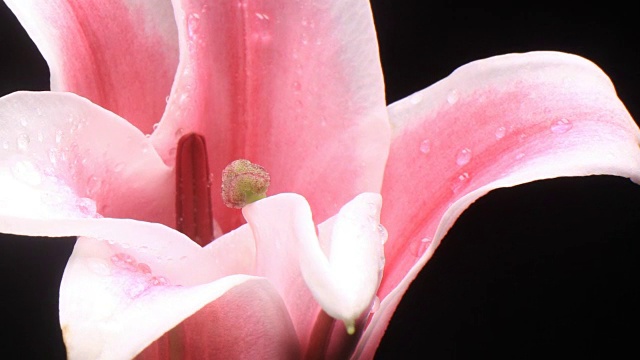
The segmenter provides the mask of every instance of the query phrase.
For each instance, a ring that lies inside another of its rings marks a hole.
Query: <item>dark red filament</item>
[[[213,240],[213,222],[207,151],[204,136],[197,134],[192,133],[182,136],[178,143],[176,155],[176,229],[186,235],[201,246],[205,246]]]

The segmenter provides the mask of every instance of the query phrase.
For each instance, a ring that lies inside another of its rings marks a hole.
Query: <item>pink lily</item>
[[[490,189],[499,186],[508,186],[539,178],[567,175],[584,175],[594,173],[609,173],[624,176],[637,178],[638,161],[637,146],[637,129],[619,101],[615,98],[615,94],[607,79],[591,64],[583,60],[562,54],[542,53],[520,56],[510,56],[491,59],[481,62],[468,65],[444,81],[426,90],[424,94],[418,94],[406,100],[393,105],[390,109],[393,132],[393,143],[391,147],[391,155],[386,168],[384,185],[382,189],[383,199],[393,199],[393,201],[385,201],[382,223],[388,228],[391,235],[389,241],[385,247],[387,258],[387,265],[380,289],[378,291],[378,296],[382,300],[380,306],[371,319],[358,346],[356,356],[370,357],[375,349],[388,320],[396,306],[401,295],[412,278],[432,253],[440,239],[457,216],[466,206],[476,198]],[[72,178],[61,179],[68,182],[68,187],[76,193],[86,191],[87,197],[73,198],[71,193],[59,183],[45,184],[64,190],[57,191],[55,196],[62,196],[66,203],[55,198],[56,211],[64,210],[68,211],[66,217],[89,215],[93,214],[93,204],[91,200],[96,201],[99,213],[106,216],[119,217],[126,217],[163,222],[168,225],[173,225],[171,215],[173,211],[165,210],[174,205],[170,203],[172,196],[168,196],[164,201],[170,204],[162,204],[162,199],[158,199],[158,195],[168,193],[163,187],[169,182],[160,170],[148,166],[136,170],[136,164],[129,166],[129,162],[136,162],[124,157],[123,153],[131,148],[123,148],[119,155],[123,157],[118,160],[117,155],[110,153],[117,149],[109,149],[109,154],[94,154],[104,163],[95,164],[93,171],[111,164],[113,170],[118,169],[118,161],[123,161],[122,167],[118,172],[126,173],[128,169],[132,168],[129,178],[122,176],[113,176],[107,185],[104,179],[92,175],[85,180],[89,184],[74,184]],[[132,239],[127,248],[131,249],[133,242],[140,246],[145,246],[145,241],[140,239],[149,237],[155,230],[163,235],[148,240],[155,241],[148,246],[161,247],[157,242],[165,241],[170,242],[172,237],[177,237],[165,228],[147,224],[136,224],[134,227],[131,221],[112,221],[108,219],[86,221],[82,220],[64,221],[48,222],[32,218],[28,220],[13,217],[2,221],[0,230],[9,232],[35,234],[60,235],[67,234],[71,235],[86,234],[93,236],[103,236],[107,238],[113,235],[113,245],[119,244],[123,247],[128,241],[124,238],[131,237],[134,232],[140,232],[140,238]],[[360,191],[379,191],[374,184],[366,184],[362,186],[353,186],[357,189],[349,189],[329,182],[326,187],[322,187],[323,192],[319,193],[318,180],[309,181],[309,183],[299,184],[300,181],[315,178],[309,173],[316,169],[325,169],[322,165],[315,161],[309,170],[299,171],[306,176],[302,179],[295,178],[297,171],[293,171],[285,166],[283,170],[279,170],[278,166],[271,167],[264,162],[260,163],[271,170],[273,174],[278,174],[283,178],[290,175],[294,179],[281,179],[279,184],[274,181],[275,185],[280,186],[276,192],[285,191],[294,191],[302,193],[309,199],[315,214],[322,220],[326,219],[329,215],[335,213],[339,207]],[[91,116],[103,117],[120,125],[122,122],[114,116],[108,114],[85,102],[80,101],[71,96],[50,96],[44,97],[32,95],[17,94],[5,99],[5,104],[10,104],[12,112],[8,112],[16,115],[15,125],[21,125],[21,116],[26,117],[29,124],[40,121],[37,110],[48,109],[47,104],[52,108],[61,107],[67,100],[69,105],[64,111],[57,109],[66,122],[68,114],[74,114],[75,111],[80,111],[80,115],[86,116],[91,110]],[[32,193],[32,189],[28,189],[23,185],[34,186],[40,186],[50,180],[50,176],[61,176],[65,174],[46,174],[46,176],[37,175],[35,171],[40,169],[40,164],[34,165],[34,161],[38,160],[34,145],[41,134],[37,133],[26,141],[20,129],[10,134],[12,141],[15,137],[15,144],[11,144],[12,155],[26,153],[34,157],[27,160],[15,161],[15,158],[9,159],[16,162],[8,167],[12,172],[12,176],[20,180],[16,190],[24,190],[19,195],[24,196],[27,192]],[[108,195],[113,196],[115,189],[110,189],[111,193],[97,191],[95,182],[99,181],[100,186],[110,185],[114,188],[117,186],[126,191],[125,185],[131,186],[137,183],[131,173],[138,175],[142,175],[142,179],[146,182],[151,180],[151,184],[143,184],[150,185],[149,194],[146,198],[142,196],[142,201],[148,202],[140,207],[135,207],[128,204],[121,204],[122,200],[116,199],[112,202],[110,198],[104,199]],[[72,90],[93,100],[118,113],[124,114],[128,108],[118,109],[116,105],[109,106],[108,100],[113,100],[115,105],[119,100],[123,102],[131,101],[137,95],[150,93],[156,89],[160,89],[153,82],[162,76],[153,76],[153,78],[131,84],[136,85],[143,84],[149,84],[150,89],[130,89],[130,94],[125,91],[125,95],[121,95],[116,91],[104,91],[109,99],[91,98],[96,95],[87,90],[83,90],[81,85],[77,87],[67,84],[63,85],[62,89]],[[320,38],[320,43],[316,43],[318,39],[306,39],[307,43],[313,41],[310,45],[319,47],[328,46],[332,49],[336,48],[355,51],[362,48],[350,46],[357,45],[369,48],[370,52],[364,52],[374,58],[373,65],[378,66],[375,57],[375,44],[362,42],[366,45],[348,43],[344,48],[337,46],[334,38],[335,34],[331,33],[325,38],[327,30],[327,17],[322,17],[323,13],[313,13],[319,18],[307,19],[307,26],[312,21],[320,28],[305,36],[316,36]],[[68,273],[73,273],[74,268],[72,266],[78,262],[85,260],[89,267],[93,267],[93,272],[107,271],[102,267],[104,263],[99,260],[103,253],[99,246],[107,246],[106,242],[98,243],[94,241],[81,239],[70,262]],[[333,161],[327,161],[331,169],[337,174],[349,174],[353,166],[353,162],[347,162],[345,168],[340,171],[340,165],[345,165],[338,161],[338,156],[345,152],[345,149],[353,149],[347,144],[354,139],[348,137],[347,141],[339,142],[335,145],[338,150],[333,154],[322,154],[323,158],[331,160],[334,155]],[[247,245],[243,242],[251,238],[251,234],[245,234],[240,230],[220,239],[212,244],[228,244],[233,247],[241,247]],[[313,85],[324,80],[321,76],[322,75],[304,71],[304,81],[290,83],[292,88],[287,90],[292,94],[290,98],[285,96],[288,101],[296,98],[295,93],[299,84],[301,93],[303,84],[309,84]],[[324,114],[324,110],[331,114],[332,108],[319,110],[320,106],[328,106],[342,98],[338,96],[329,101],[321,97],[311,104],[303,103],[305,110],[305,114],[314,114],[314,110]],[[358,139],[363,138],[361,146],[365,146],[370,140],[372,144],[380,144],[380,140],[376,140],[375,137],[384,138],[384,126],[377,125],[382,129],[361,134],[363,129],[357,129]],[[179,101],[182,94],[207,96],[212,96],[194,91],[195,95],[187,91],[180,93],[180,85],[184,78],[178,77],[172,94],[173,98],[170,102],[166,114],[171,111],[172,101]],[[338,74],[353,77],[348,79],[348,84],[371,81],[371,78],[357,72],[350,73],[340,66]],[[65,163],[72,163],[73,159],[65,158],[70,156],[62,145],[60,153],[48,151],[40,154],[47,155],[49,162],[52,156],[58,165],[59,161]],[[252,263],[243,268],[244,264],[233,263],[220,268],[231,273],[242,273],[255,271]],[[402,188],[397,184],[406,184],[420,179],[420,187],[433,190],[418,194]],[[340,122],[348,118],[342,113],[336,113],[337,118],[328,117],[328,127],[332,128],[331,132],[345,130],[339,127]],[[133,263],[125,256],[125,252],[119,252],[114,254],[116,262],[109,258],[113,264],[109,266],[117,265],[118,259],[124,262],[120,268],[127,272],[127,267]],[[201,32],[204,17],[200,17],[195,20],[184,13],[179,19],[178,24],[188,25],[190,18]],[[363,13],[368,18],[368,10],[360,3],[354,2],[344,6],[355,14]],[[280,339],[285,343],[291,338],[291,329],[286,327],[275,329],[266,335],[275,334],[284,336]],[[94,143],[90,143],[92,149],[100,149],[101,136],[92,138],[86,133],[77,136],[87,142],[94,141]],[[300,345],[304,348],[305,344],[305,336],[300,336],[299,328],[305,327],[297,321],[305,321],[304,316],[293,321]],[[278,17],[269,12],[259,12],[257,23],[261,25],[263,21],[277,21]],[[347,62],[352,61],[351,66],[366,68],[368,57],[358,57],[357,62],[346,55]],[[467,132],[468,125],[467,118],[477,118],[482,120],[474,129],[474,133]],[[289,138],[284,140],[287,147],[287,156],[294,144],[302,136],[298,132],[293,139]],[[32,199],[35,203],[27,203],[24,208],[24,215],[25,219],[29,214],[41,199]],[[73,120],[69,125],[69,135],[79,132],[88,126],[94,126],[93,123],[80,126],[75,130]],[[305,138],[305,143],[300,146],[302,152],[308,153],[306,146],[313,145],[315,134],[311,133],[309,139]],[[187,106],[182,111],[191,111],[200,115],[195,118],[200,118],[205,115],[210,116],[216,115],[215,111],[210,114],[201,114],[202,109],[194,109]],[[49,133],[42,133],[43,140],[48,139],[57,142],[57,131]],[[369,19],[362,19],[368,24],[366,29],[369,33],[367,39],[370,41],[374,40],[372,27]],[[17,203],[8,203],[7,208],[14,217],[19,210]],[[369,174],[360,174],[363,179],[381,178],[373,169]],[[158,139],[162,139],[162,126],[170,126],[163,120],[157,132],[152,135],[152,140],[158,133]],[[190,245],[175,245],[179,243],[184,244],[184,241],[176,240],[175,244],[171,242],[172,252],[178,252],[179,246],[190,246]],[[202,274],[176,274],[169,277],[179,279],[183,277],[202,276]],[[171,163],[171,148],[165,148],[165,162]],[[260,42],[267,41],[270,42],[278,38],[271,37],[265,38],[262,32],[260,37],[255,40]],[[348,111],[350,105],[347,100],[346,104],[342,104],[333,110]],[[115,227],[113,232],[104,227],[111,222],[119,224],[122,228]],[[99,255],[94,254],[86,260],[87,253],[83,252],[83,248],[92,251],[96,251]],[[408,227],[407,218],[418,218],[422,221],[412,222],[413,227]],[[219,219],[231,222],[234,218],[237,222],[237,216],[230,215]],[[279,139],[268,139],[265,144],[280,144]],[[439,154],[437,159],[424,160],[424,156]],[[373,76],[374,82],[378,87],[381,83],[379,76]],[[111,206],[120,206],[120,209],[101,208],[107,203]],[[66,75],[71,77],[75,74],[86,74],[83,70],[76,70],[76,72]],[[323,96],[326,89],[308,90],[318,95],[321,90]],[[267,255],[266,261],[274,261],[276,254]],[[359,99],[365,96],[370,88],[365,88],[364,94],[356,92],[361,97],[355,97]],[[438,113],[438,124],[431,123],[431,119]],[[162,140],[157,140],[161,143],[156,148],[162,156]],[[129,131],[133,133],[132,128],[122,127],[117,131]],[[61,292],[61,302],[63,303],[65,290],[64,283]],[[253,15],[252,11],[244,9],[239,13]],[[117,74],[116,70],[110,69],[104,75]],[[220,222],[226,232],[237,224],[233,224],[229,228],[225,228],[224,221]],[[42,229],[33,230],[33,224],[43,225]],[[300,42],[305,45],[304,33],[300,33]],[[259,302],[260,298],[256,296],[257,301],[262,305],[273,303],[269,301]],[[324,200],[330,202],[335,199],[340,199],[334,204],[324,204]],[[194,80],[195,86],[207,86],[212,84],[202,84]],[[338,39],[349,39],[349,34],[337,34],[343,36]],[[557,160],[557,156],[564,156],[563,161],[557,162],[549,159]],[[73,144],[69,142],[69,150],[74,154],[77,150],[72,149]],[[354,152],[359,153],[354,158],[364,155],[356,147]],[[215,210],[213,214],[226,211],[221,207]],[[244,291],[240,285],[230,291]],[[266,224],[276,224],[278,219],[269,220]],[[190,99],[196,102],[190,106],[196,107],[203,103]],[[184,129],[190,129],[194,124],[184,124]],[[375,168],[376,159],[370,159],[371,166]],[[233,306],[228,304],[221,308],[226,311]],[[274,276],[265,275],[272,281],[275,276],[277,284],[278,275]],[[225,326],[221,330],[225,332],[234,327]],[[277,159],[269,159],[269,155],[264,157],[266,161],[276,161]],[[136,272],[146,273],[146,267],[141,270],[139,268]],[[338,337],[344,334],[344,329],[340,329],[341,333],[334,335]],[[305,124],[306,126],[323,125],[319,123]],[[260,55],[260,46],[254,44],[257,48],[257,54]],[[194,67],[194,72],[197,70],[204,71],[208,70]],[[225,299],[221,298],[218,302],[212,302],[212,304],[218,304]],[[98,228],[92,228],[92,224],[100,224]],[[41,39],[41,44],[52,44]],[[212,169],[220,168],[222,161],[217,167],[212,165]],[[206,46],[206,42],[193,46]],[[135,114],[130,114],[131,120],[136,118]],[[234,240],[232,234],[241,235]],[[131,316],[141,316],[145,314],[136,313]],[[60,22],[60,18],[55,18],[51,21]],[[278,63],[273,66],[284,66],[284,63]],[[315,59],[309,57],[305,64]],[[479,96],[485,103],[477,102]],[[39,124],[45,131],[47,130],[44,124]],[[487,164],[500,159],[497,164]],[[282,291],[278,289],[281,293],[277,296],[284,296],[286,302],[286,295],[282,295]],[[41,25],[46,22],[33,20]],[[379,72],[379,69],[373,69],[371,73]],[[430,196],[426,199],[422,199],[418,196]],[[73,64],[82,69],[82,64]],[[56,102],[56,97],[65,99]],[[144,144],[144,139],[135,145]],[[597,102],[589,101],[593,98],[597,98]],[[175,121],[186,121],[184,117]],[[39,214],[43,218],[50,214]],[[433,241],[422,241],[422,239],[433,239]],[[371,158],[381,157],[378,153]],[[60,143],[66,134],[62,133]],[[83,57],[76,57],[70,59],[83,59]],[[338,79],[331,77],[332,80],[341,80],[338,75]],[[366,121],[372,121],[370,117],[366,117]],[[175,138],[170,146],[175,146]],[[556,153],[560,150],[566,151],[560,154]],[[73,290],[66,293],[77,294]],[[37,40],[37,35],[32,34],[33,38]],[[285,131],[290,137],[293,133]],[[379,183],[380,180],[374,180],[373,183]],[[283,84],[282,90],[288,89]],[[81,276],[86,276],[80,269]],[[320,69],[313,68],[314,73]],[[165,137],[167,132],[171,135],[171,131],[165,131]],[[220,259],[220,256],[215,256],[214,259]],[[152,263],[151,259],[144,264]],[[135,69],[135,67],[128,66],[129,69]],[[430,161],[427,165],[422,161]],[[240,253],[243,249],[235,249]],[[167,264],[159,264],[161,268]],[[157,277],[154,281],[162,281]],[[210,346],[216,345],[214,340]],[[221,345],[229,345],[229,341]],[[65,49],[64,54],[71,50]],[[278,99],[274,100],[277,107]],[[256,254],[260,259],[259,250]],[[122,46],[120,42],[114,45]],[[367,77],[361,80],[359,76]],[[376,114],[376,111],[371,111],[371,114]],[[318,146],[325,144],[317,142]],[[420,208],[426,205],[426,210]],[[60,69],[59,73],[66,73]],[[139,127],[144,128],[142,122]],[[288,186],[286,181],[292,182]],[[89,229],[85,230],[85,223]],[[266,246],[267,251],[272,248]],[[155,98],[149,95],[148,99]],[[285,111],[281,114],[290,114]],[[110,169],[101,169],[105,172]],[[248,219],[250,226],[253,223]],[[215,245],[219,248],[224,245]],[[217,305],[213,305],[214,311],[214,312]],[[314,78],[316,74],[320,79]],[[369,169],[367,165],[363,170]],[[259,240],[258,251],[261,244]],[[202,345],[202,344],[187,344],[191,345]],[[354,21],[352,16],[349,21]],[[566,89],[571,88],[571,93]],[[254,208],[261,203],[256,203]],[[298,210],[293,212],[298,215]],[[264,311],[269,311],[267,306]],[[125,16],[120,20],[126,20]],[[352,97],[354,93],[348,93]],[[289,115],[283,115],[284,119]],[[291,122],[285,125],[291,126]],[[347,126],[348,130],[353,126]],[[255,136],[258,140],[261,136]],[[562,168],[556,166],[562,164]],[[110,234],[104,234],[106,230]],[[90,260],[96,257],[96,261]],[[174,270],[168,268],[168,272]],[[54,61],[49,59],[50,64]],[[381,98],[378,93],[377,99]],[[289,306],[288,311],[292,314]],[[334,21],[340,20],[330,18]],[[147,153],[153,152],[149,149]],[[321,22],[325,27],[320,26]],[[95,24],[96,27],[102,24]],[[48,53],[43,49],[44,54]],[[328,141],[326,138],[321,141]],[[589,138],[589,141],[582,141]],[[278,310],[277,305],[274,311]],[[283,343],[276,343],[277,346]],[[184,22],[180,22],[181,17]],[[217,21],[222,20],[217,17]],[[28,23],[24,20],[28,28]],[[73,79],[81,81],[83,79]],[[81,84],[87,86],[91,84]],[[32,111],[31,115],[27,111]],[[210,131],[205,131],[208,135]],[[104,144],[105,148],[109,144]],[[78,159],[81,164],[82,159]],[[88,159],[87,164],[91,164]],[[378,169],[382,166],[378,164]],[[11,180],[7,178],[7,183]],[[386,143],[383,139],[382,144]],[[210,276],[215,277],[214,275],[208,274]],[[335,24],[330,22],[331,26]],[[278,201],[272,199],[269,201]],[[221,274],[215,274],[221,277]],[[268,336],[264,338],[269,340]],[[74,43],[74,47],[78,45]],[[562,74],[561,78],[558,74]],[[153,123],[149,122],[149,126]],[[545,157],[548,161],[544,161]],[[455,134],[455,136],[448,135]]]

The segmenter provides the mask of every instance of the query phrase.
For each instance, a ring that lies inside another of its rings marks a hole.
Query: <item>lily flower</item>
[[[466,64],[441,82],[386,107],[383,81],[370,7],[367,1],[226,1],[180,0],[157,2],[53,0],[48,2],[5,0],[30,34],[50,66],[52,92],[19,92],[0,98],[0,232],[26,235],[79,237],[64,274],[60,290],[60,321],[69,358],[342,358],[371,359],[402,296],[459,215],[475,200],[493,189],[552,177],[609,174],[640,180],[639,131],[604,72],[587,60],[570,54],[543,52],[499,56]],[[244,158],[269,170],[272,195],[234,210],[228,208],[215,190],[223,187],[222,173],[228,164]]]

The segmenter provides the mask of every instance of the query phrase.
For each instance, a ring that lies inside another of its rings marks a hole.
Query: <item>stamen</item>
[[[176,229],[186,235],[201,246],[205,246],[213,240],[213,220],[210,191],[209,171],[206,146],[204,136],[197,134],[191,133],[185,135],[179,140],[176,155]]]

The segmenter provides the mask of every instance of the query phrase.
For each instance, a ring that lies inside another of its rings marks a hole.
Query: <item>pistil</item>
[[[195,133],[191,133],[182,136],[178,143],[176,155],[176,229],[186,235],[201,246],[205,246],[213,240],[213,221],[209,172],[206,144],[203,136]]]

